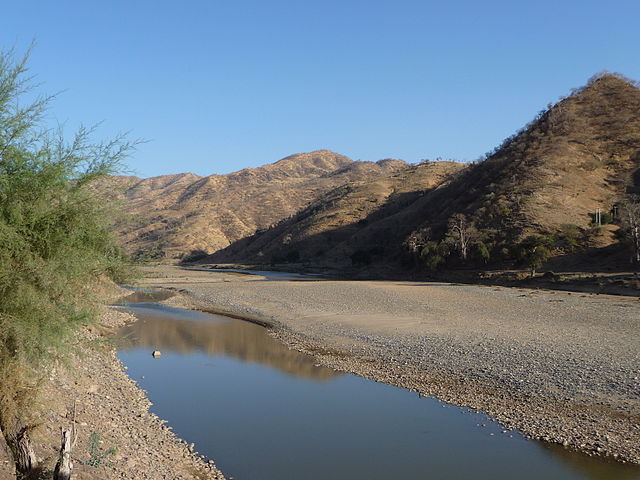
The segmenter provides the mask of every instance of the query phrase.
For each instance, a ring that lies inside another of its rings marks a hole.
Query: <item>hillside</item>
[[[485,160],[475,165],[455,182],[443,193],[447,200],[433,197],[432,203],[440,203],[443,207],[436,216],[429,216],[424,219],[441,221],[452,214],[462,212],[476,218],[481,225],[492,226],[507,225],[516,237],[531,230],[551,229],[563,223],[571,223],[585,229],[591,223],[591,214],[598,208],[609,210],[614,202],[633,184],[633,173],[640,165],[640,90],[624,80],[608,74],[597,79],[541,114],[519,133],[509,138]]]
[[[124,214],[114,229],[129,252],[159,258],[179,258],[194,251],[212,253],[260,229],[264,229],[293,214],[333,188],[348,183],[355,183],[388,174],[406,166],[403,161],[385,160],[377,162],[356,162],[344,156],[325,150],[315,152],[291,155],[274,163],[257,168],[249,168],[225,175],[214,175],[202,177],[189,173],[141,179],[136,177],[113,177],[106,189],[111,192],[119,189],[122,208]]]
[[[410,166],[386,176],[356,185],[344,185],[329,192],[300,212],[265,232],[260,232],[206,258],[203,262],[277,263],[300,260],[335,267],[350,266],[353,253],[360,250],[362,256],[374,257],[382,254],[386,245],[402,242],[423,219],[423,212],[417,206],[428,191],[440,186],[466,165],[455,162],[428,162],[415,166]]]
[[[442,240],[447,230],[447,222],[457,214],[464,214],[473,224],[494,258],[507,263],[513,262],[513,246],[529,234],[555,235],[558,240],[552,247],[556,254],[571,253],[575,244],[584,250],[590,247],[605,247],[618,242],[613,225],[597,230],[593,225],[593,215],[597,208],[606,213],[628,193],[638,188],[638,170],[640,166],[640,90],[625,80],[613,75],[604,75],[591,80],[587,86],[575,90],[573,94],[542,112],[525,128],[507,140],[483,161],[474,165],[442,191],[433,192],[427,200],[424,219],[417,232],[429,228],[433,239]]]
[[[214,262],[261,262],[297,261],[329,266],[409,264],[408,247],[413,247],[415,262],[425,258],[424,248],[430,241],[433,252],[456,265],[455,247],[448,223],[455,215],[464,214],[475,239],[486,250],[480,268],[488,261],[497,266],[517,263],[513,247],[529,234],[548,235],[554,242],[550,247],[556,255],[618,244],[616,224],[594,229],[592,222],[596,208],[606,213],[629,192],[640,191],[640,90],[624,78],[608,74],[595,77],[588,84],[539,114],[532,122],[507,140],[484,159],[462,169],[458,166],[437,163],[408,168],[357,188],[345,187],[334,190],[305,210],[267,232],[232,246],[206,260]],[[466,263],[475,264],[471,257]]]

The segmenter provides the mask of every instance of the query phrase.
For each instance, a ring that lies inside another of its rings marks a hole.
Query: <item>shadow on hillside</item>
[[[559,272],[611,273],[626,273],[638,270],[638,265],[634,266],[631,262],[631,253],[629,248],[623,244],[617,243],[606,247],[596,248],[589,248],[579,252],[569,253],[554,257],[545,264],[544,270]]]
[[[462,212],[466,214],[482,211],[494,220],[481,226],[497,233],[497,240],[502,241],[517,237],[529,224],[523,216],[513,213],[510,217],[490,216],[488,212],[503,204],[493,202],[505,195],[497,195],[501,191],[522,190],[522,196],[527,194],[525,182],[514,175],[510,180],[504,180],[504,169],[517,167],[506,154],[496,154],[491,159],[454,173],[446,184],[437,185],[432,188],[393,194],[363,218],[357,218],[358,205],[346,210],[348,197],[339,196],[334,192],[270,229],[240,240],[209,256],[200,259],[197,263],[232,263],[262,265],[282,265],[293,264],[321,268],[335,268],[348,277],[356,274],[361,278],[426,278],[427,272],[416,268],[415,260],[407,251],[403,244],[409,235],[422,226],[429,226],[433,238],[442,238],[447,228],[447,220],[455,213]],[[618,244],[607,247],[590,249],[553,258],[541,271],[628,272],[633,269],[623,245]],[[436,276],[470,281],[483,269],[482,265],[459,266],[454,259],[450,264],[451,275]],[[357,199],[363,203],[368,201],[377,203],[379,198],[368,199],[362,195]],[[640,169],[634,173],[634,183],[640,182]],[[485,193],[499,184],[501,189]],[[533,184],[539,180],[531,173]],[[323,226],[325,230],[317,232]],[[490,268],[497,268],[494,263]]]
[[[365,217],[306,236],[300,240],[287,242],[286,237],[295,229],[310,228],[318,206],[313,205],[271,229],[240,240],[217,252],[198,261],[198,263],[246,263],[259,264],[306,263],[314,265],[327,265],[340,268],[361,267],[377,263],[388,263],[396,262],[406,255],[402,243],[424,220],[423,205],[432,189],[393,194],[383,203]],[[297,225],[304,224],[303,228]]]

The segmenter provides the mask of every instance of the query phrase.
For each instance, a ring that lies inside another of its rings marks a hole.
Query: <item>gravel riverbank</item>
[[[168,300],[175,305],[232,314],[274,325],[273,333],[291,346],[315,355],[325,365],[438,397],[443,400],[487,412],[509,429],[517,428],[526,435],[596,455],[608,456],[632,463],[640,463],[640,301],[635,298],[522,289],[434,283],[356,281],[260,281],[260,277],[191,271],[170,267],[156,267],[147,273],[146,285],[174,288],[184,294]]]
[[[166,479],[224,479],[223,475],[210,463],[193,454],[186,443],[176,437],[164,422],[148,411],[151,404],[137,384],[127,376],[124,368],[115,356],[115,349],[105,340],[105,336],[127,322],[135,321],[135,317],[111,307],[105,307],[100,324],[79,334],[77,348],[68,365],[56,368],[44,386],[40,401],[45,414],[33,435],[37,455],[46,467],[53,469],[60,444],[60,427],[71,428],[75,418],[77,441],[72,453],[73,478],[77,480],[104,479],[157,480]],[[0,448],[0,480],[14,479],[13,466],[4,450]]]

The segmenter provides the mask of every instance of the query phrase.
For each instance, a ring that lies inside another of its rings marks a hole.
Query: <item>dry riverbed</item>
[[[106,306],[99,325],[79,334],[77,351],[67,366],[59,366],[45,384],[40,400],[44,414],[40,425],[33,434],[37,454],[48,468],[52,468],[56,461],[61,427],[70,428],[75,422],[78,439],[73,451],[74,480],[102,479],[158,480],[163,479],[224,479],[222,475],[215,467],[192,453],[188,445],[174,435],[161,420],[148,412],[150,404],[143,391],[129,378],[115,355],[114,349],[104,337],[121,325],[136,320],[131,315]],[[3,448],[0,448],[0,479],[14,479],[13,466]]]
[[[260,277],[210,272],[189,271],[173,267],[155,267],[148,270],[145,285],[172,288],[181,293],[167,302],[173,305],[229,314],[272,325],[274,334],[292,347],[312,354],[324,365],[437,397],[446,401],[487,412],[509,429],[519,429],[526,435],[595,455],[609,456],[625,462],[640,463],[640,302],[638,298],[551,291],[435,283],[357,281],[262,281]]]

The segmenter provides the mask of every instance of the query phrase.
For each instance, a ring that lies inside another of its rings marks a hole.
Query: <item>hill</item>
[[[356,185],[343,185],[327,193],[292,217],[265,232],[259,232],[209,256],[202,262],[235,263],[275,263],[303,261],[325,266],[338,267],[351,266],[353,254],[365,261],[384,254],[385,246],[395,243],[400,244],[424,218],[419,201],[432,189],[440,187],[466,166],[456,162],[428,162],[415,166],[409,166],[380,178]]]
[[[557,255],[591,247],[605,247],[617,243],[616,226],[597,228],[593,223],[595,209],[614,213],[614,206],[628,194],[638,188],[638,170],[640,166],[640,90],[627,80],[614,75],[594,77],[587,86],[574,90],[572,95],[543,111],[522,130],[506,140],[487,157],[471,167],[445,189],[434,193],[428,198],[424,220],[414,233],[414,238],[427,229],[432,239],[442,242],[451,231],[449,221],[461,213],[476,230],[476,236],[501,263],[518,262],[516,245],[530,234],[544,235],[551,239],[549,247]]]
[[[467,265],[483,268],[488,265],[505,267],[523,261],[523,240],[534,233],[548,239],[546,247],[556,256],[618,245],[617,225],[594,226],[593,221],[595,209],[616,215],[616,205],[629,192],[640,192],[640,90],[631,82],[617,75],[607,74],[594,77],[588,84],[537,115],[534,120],[481,160],[463,169],[458,165],[437,163],[408,168],[356,188],[346,186],[334,190],[294,217],[269,230],[228,248],[206,260],[214,262],[257,262],[302,261],[310,264],[361,267],[371,264],[408,266],[410,261],[421,263],[431,257],[430,268]],[[452,223],[453,219],[463,219],[469,234],[472,251],[464,262],[460,261],[461,244]]]
[[[135,177],[112,177],[108,185],[99,187],[110,191],[119,190],[122,209],[125,214],[114,228],[127,250],[140,256],[160,258],[179,258],[191,252],[212,253],[260,229],[264,229],[293,214],[333,188],[348,183],[355,183],[388,174],[406,166],[404,162],[396,160],[385,160],[378,162],[356,162],[346,157],[327,150],[313,152],[291,155],[274,163],[257,168],[249,168],[225,175],[198,176],[190,173],[171,175],[142,179]]]

